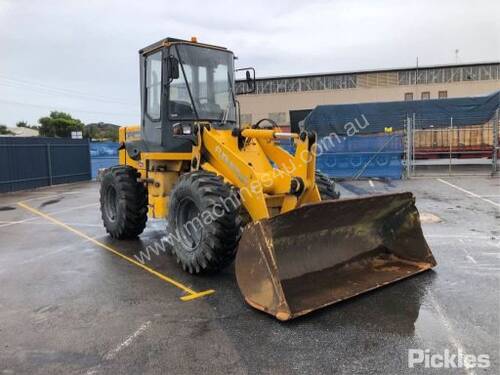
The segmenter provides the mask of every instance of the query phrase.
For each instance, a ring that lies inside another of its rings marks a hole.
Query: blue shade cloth
[[[116,142],[92,142],[90,145],[91,169],[92,179],[96,179],[99,169],[104,168],[108,168],[119,164],[118,151],[119,144]]]
[[[401,179],[403,174],[403,166],[404,144],[402,134],[378,134],[376,135],[357,135],[350,137],[346,136],[332,137],[325,137],[318,140],[318,153],[316,163],[316,169],[330,177],[346,179],[365,178]],[[281,146],[291,153],[294,153],[294,146],[289,142],[281,142]]]
[[[418,128],[441,127],[450,127],[450,118],[453,118],[453,126],[481,125],[489,121],[499,107],[500,90],[490,95],[449,99],[422,100],[393,102],[367,103],[340,105],[321,105],[316,107],[304,120],[305,129],[317,132],[319,139],[333,133],[340,135],[348,134],[352,136],[355,128],[357,134],[382,133],[386,127],[392,127],[394,131],[403,130],[405,118],[415,115]]]

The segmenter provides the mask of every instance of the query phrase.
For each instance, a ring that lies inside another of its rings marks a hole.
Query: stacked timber
[[[448,128],[437,128],[417,129],[414,134],[414,143],[415,151],[421,156],[418,158],[423,158],[425,153],[442,153],[449,152],[451,147],[452,153],[467,152],[474,152],[479,157],[483,151],[485,156],[491,153],[493,145],[493,128],[492,124],[485,124],[483,125],[476,125]]]

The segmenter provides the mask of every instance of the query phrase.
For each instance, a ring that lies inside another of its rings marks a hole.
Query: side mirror
[[[173,56],[169,56],[168,59],[168,78],[171,79],[175,79],[179,78],[180,73],[179,72],[179,63],[178,59]]]
[[[248,67],[250,68],[240,68],[235,70],[235,72],[240,72],[245,71],[245,83],[244,87],[239,86],[241,87],[237,90],[237,94],[247,94],[254,93],[256,90],[255,69],[252,67]],[[236,79],[240,82],[244,80],[241,79]]]

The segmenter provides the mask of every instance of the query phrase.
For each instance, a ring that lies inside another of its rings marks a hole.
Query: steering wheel
[[[275,121],[271,119],[267,118],[262,118],[264,119],[259,120],[256,124],[252,125],[252,129],[268,129],[279,128],[279,127]],[[264,126],[260,125],[264,122],[268,122],[267,126]]]

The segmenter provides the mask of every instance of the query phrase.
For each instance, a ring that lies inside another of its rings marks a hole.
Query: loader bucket
[[[255,308],[270,314],[281,320],[288,320],[421,272],[435,266],[436,262],[423,235],[413,195],[408,192],[342,200],[335,200],[306,205],[281,215],[249,224],[243,232],[236,258],[235,268],[238,285],[246,301]]]

